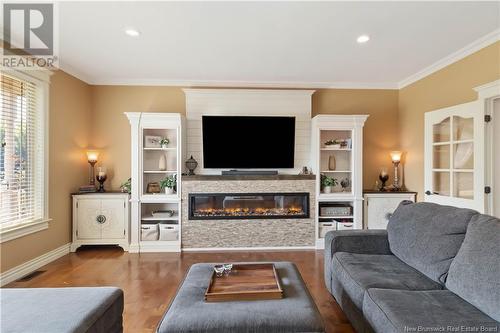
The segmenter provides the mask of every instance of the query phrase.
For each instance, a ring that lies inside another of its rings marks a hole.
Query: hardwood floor
[[[6,287],[58,287],[81,286],[117,286],[124,290],[125,300],[124,323],[125,332],[153,332],[171,300],[175,295],[178,286],[190,266],[195,263],[204,262],[290,261],[296,264],[323,317],[328,333],[350,333],[354,331],[340,308],[324,286],[323,271],[323,255],[321,251],[281,251],[269,252],[265,251],[160,253],[129,254],[113,247],[94,247],[92,248],[81,248],[78,252],[67,255],[45,266],[41,270],[47,271],[25,282],[13,282]]]

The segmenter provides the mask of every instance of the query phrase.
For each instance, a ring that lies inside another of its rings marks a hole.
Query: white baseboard
[[[182,248],[182,252],[193,252],[224,251],[260,251],[267,250],[265,251],[294,250],[312,250],[316,249],[315,246],[286,246],[282,247],[227,247],[219,248],[221,247],[203,248]]]
[[[0,286],[3,286],[31,273],[36,270],[45,265],[63,256],[70,253],[70,243],[69,243],[48,252],[40,256],[30,260],[22,264],[4,272],[0,274]]]

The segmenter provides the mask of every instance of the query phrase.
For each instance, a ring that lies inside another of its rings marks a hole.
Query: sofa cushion
[[[363,304],[363,312],[367,320],[375,332],[384,333],[417,332],[497,332],[500,328],[499,323],[486,315],[479,310],[450,291],[446,290],[432,291],[410,291],[402,290],[370,289],[365,294]]]
[[[382,255],[356,254],[344,252],[338,252],[333,255],[332,262],[332,270],[336,276],[336,281],[341,284],[341,288],[347,293],[355,305],[360,309],[362,308],[363,298],[365,291],[369,288],[381,288],[411,290],[423,290],[442,289],[441,285],[431,280],[416,270],[401,261],[393,255]],[[338,289],[337,286],[332,286],[332,289]]]
[[[500,322],[500,220],[491,216],[481,215],[477,215],[470,224],[467,231],[464,242],[457,255],[451,264],[446,285],[446,287],[496,320]]]
[[[472,210],[440,205],[429,203],[413,203],[411,204],[400,204],[389,220],[387,229],[390,249],[392,253],[407,264],[415,268],[435,281],[444,284],[446,280],[446,276],[451,262],[457,253],[463,241],[467,227],[472,217],[479,214]]]
[[[0,288],[0,310],[1,333],[29,332],[50,333],[50,332],[67,333],[116,333],[123,332],[122,325],[122,314],[124,307],[123,291],[113,287],[90,287],[86,288]]]

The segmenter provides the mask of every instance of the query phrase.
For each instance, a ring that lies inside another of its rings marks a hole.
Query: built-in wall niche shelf
[[[325,170],[321,171],[321,173],[351,173],[351,171],[349,170]]]
[[[169,217],[161,217],[148,215],[146,216],[142,216],[141,219],[143,221],[178,221],[179,219],[179,218],[178,214],[175,214]]]
[[[173,173],[177,173],[177,170],[144,170],[143,173],[148,174],[164,174]]]
[[[177,193],[166,195],[168,194],[163,194],[160,193],[156,194],[145,194],[141,196],[140,200],[144,203],[167,203],[172,202],[177,203],[179,200],[179,196]]]
[[[143,150],[146,151],[175,151],[176,149],[175,147],[159,148],[150,148],[144,147]]]
[[[338,215],[336,216],[319,216],[319,219],[351,219],[355,217],[351,215],[350,216],[346,216]]]
[[[353,150],[349,148],[332,148],[324,147],[319,149],[322,151],[342,151],[349,152]]]

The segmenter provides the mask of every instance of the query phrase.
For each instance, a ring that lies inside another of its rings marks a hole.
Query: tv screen
[[[203,144],[203,158],[204,168],[260,169],[294,168],[295,129],[295,117],[255,116],[202,116]]]

